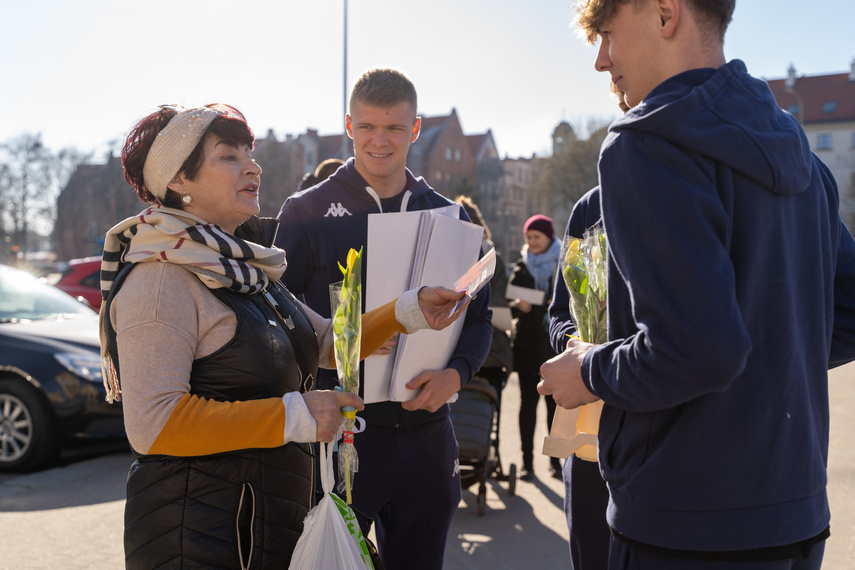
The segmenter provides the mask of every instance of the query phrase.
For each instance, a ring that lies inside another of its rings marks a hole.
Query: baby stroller
[[[500,406],[499,393],[494,385],[483,377],[476,375],[471,382],[460,391],[457,401],[450,405],[451,420],[458,441],[461,485],[465,489],[477,482],[479,486],[477,500],[477,514],[483,516],[486,510],[486,484],[488,479],[493,478],[498,481],[507,481],[509,495],[514,496],[517,476],[515,464],[511,464],[507,476],[503,472],[499,452],[499,417]],[[505,385],[502,381],[500,388]]]

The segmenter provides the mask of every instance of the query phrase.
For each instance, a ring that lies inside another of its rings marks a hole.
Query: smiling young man
[[[766,83],[749,75],[742,61],[724,59],[723,40],[736,0],[580,0],[578,23],[590,42],[600,41],[595,66],[609,75],[633,108],[611,126],[598,160],[602,214],[609,242],[608,275],[609,342],[597,347],[572,340],[566,352],[542,365],[540,390],[568,409],[601,398],[605,403],[599,430],[599,463],[610,492],[607,518],[613,534],[609,560],[610,569],[743,568],[819,570],[831,519],[825,486],[829,420],[827,370],[855,359],[855,242],[838,215],[838,189],[826,166],[811,151],[799,123],[777,105]]]
[[[366,537],[372,522],[376,522],[378,549],[387,569],[441,569],[446,537],[461,496],[457,445],[449,415],[448,399],[470,380],[488,355],[492,334],[488,295],[478,295],[469,305],[460,339],[445,370],[425,370],[408,384],[410,388],[421,388],[416,398],[406,403],[388,402],[369,404],[362,413],[367,428],[354,439],[361,465],[353,492],[353,503]],[[337,264],[344,261],[350,248],[358,249],[367,243],[368,214],[431,209],[455,204],[430,188],[423,178],[416,178],[405,166],[410,145],[418,138],[420,127],[415,88],[408,78],[394,69],[377,69],[366,72],[354,85],[344,126],[353,140],[354,156],[325,182],[287,198],[278,216],[281,224],[276,244],[287,252],[288,268],[282,280],[295,295],[303,296],[307,304],[322,315],[330,316],[328,284],[342,280]],[[335,386],[334,373],[318,377],[320,387]],[[460,218],[469,220],[461,209]],[[365,259],[373,252],[366,250]]]

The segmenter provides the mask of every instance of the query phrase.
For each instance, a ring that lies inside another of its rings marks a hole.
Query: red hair
[[[121,157],[124,170],[124,177],[137,194],[141,201],[155,203],[160,201],[145,185],[143,174],[144,165],[151,147],[159,132],[165,128],[173,117],[185,110],[179,106],[161,106],[159,110],[144,117],[132,128],[122,148]],[[237,147],[243,145],[254,148],[255,138],[242,113],[230,105],[216,103],[205,106],[221,112],[211,123],[195,148],[182,165],[179,171],[191,180],[195,178],[204,160],[204,143],[211,134],[216,135],[229,145]],[[167,189],[167,196],[162,202],[164,206],[180,208],[182,204],[176,192]]]

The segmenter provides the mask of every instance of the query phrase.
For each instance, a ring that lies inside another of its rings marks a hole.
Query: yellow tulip
[[[592,260],[595,265],[599,265],[602,261],[602,257],[601,250],[599,246],[594,246],[591,252],[591,256]]]
[[[577,265],[579,257],[581,242],[582,241],[578,239],[574,239],[568,246],[565,256],[565,264]]]

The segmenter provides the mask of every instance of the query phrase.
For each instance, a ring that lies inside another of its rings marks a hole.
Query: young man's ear
[[[682,8],[682,0],[657,0],[657,4],[660,20],[660,29],[664,38],[669,38],[674,35],[680,19]]]
[[[412,131],[411,143],[415,142],[418,138],[420,134],[421,118],[417,116]]]
[[[352,124],[351,116],[347,113],[345,118],[346,130],[346,132],[349,138],[353,139]]]

